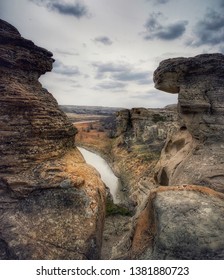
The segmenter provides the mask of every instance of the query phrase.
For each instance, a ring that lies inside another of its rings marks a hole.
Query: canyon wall
[[[115,143],[112,151],[115,158],[114,165],[118,172],[122,180],[124,186],[127,190],[132,202],[137,205],[140,205],[145,196],[149,194],[150,190],[155,188],[156,184],[154,177],[154,172],[155,166],[160,156],[161,151],[169,134],[178,127],[177,116],[177,105],[173,105],[163,109],[134,108],[130,110],[126,109],[118,112],[116,118],[117,125]]]
[[[47,71],[51,71],[54,60],[50,52],[37,46],[32,42],[23,38],[16,29],[5,21],[0,20],[0,159],[0,259],[99,259],[100,255],[105,211],[105,188],[96,170],[85,163],[83,158],[74,145],[74,138],[76,130],[63,112],[59,109],[56,101],[52,95],[39,84],[38,78]]]
[[[154,73],[155,88],[172,93],[178,93],[178,119],[167,129],[165,143],[158,161],[150,175],[155,179],[149,191],[145,195],[144,200],[138,207],[137,212],[132,221],[131,230],[118,245],[113,248],[113,258],[120,259],[224,259],[224,220],[223,216],[224,210],[224,137],[223,130],[224,120],[223,116],[224,100],[224,54],[205,54],[190,58],[178,58],[162,61]],[[126,110],[124,120],[120,121],[121,125],[118,131],[126,134],[134,129],[130,121],[126,122],[130,115]],[[142,136],[146,127],[139,134],[139,138],[143,140]]]

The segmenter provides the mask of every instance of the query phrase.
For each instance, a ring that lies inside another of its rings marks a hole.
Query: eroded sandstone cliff
[[[5,21],[0,20],[0,259],[96,259],[100,258],[101,243],[105,211],[105,188],[96,171],[85,163],[81,155],[74,145],[74,137],[76,130],[68,120],[65,114],[59,109],[56,101],[50,93],[39,84],[38,78],[47,71],[51,71],[53,62],[52,54],[46,50],[37,46],[32,42],[23,38],[16,29]]]
[[[175,185],[188,183],[207,186],[224,193],[224,147],[223,143],[224,139],[224,120],[223,116],[224,112],[224,78],[223,74],[224,68],[224,55],[220,54],[205,54],[190,58],[183,58],[171,59],[163,61],[154,73],[155,87],[161,90],[174,93],[178,93],[178,101],[180,124],[175,133],[168,138],[157,167],[157,178],[160,185]]]
[[[116,117],[117,127],[116,137],[112,151],[115,159],[114,167],[117,169],[123,182],[124,187],[128,190],[128,193],[132,201],[136,204],[141,204],[142,201],[151,189],[155,188],[156,184],[154,177],[154,168],[160,156],[161,151],[169,134],[178,127],[177,118],[177,113],[176,104],[168,108],[158,109],[134,108],[130,110],[126,109],[118,112]]]
[[[119,244],[113,248],[113,258],[127,259],[224,259],[224,242],[223,238],[224,228],[224,194],[224,136],[223,132],[224,120],[223,116],[224,98],[224,56],[220,54],[207,54],[189,58],[183,58],[169,59],[161,62],[154,74],[155,88],[172,93],[178,93],[178,121],[168,131],[166,141],[159,160],[154,170],[155,183],[141,205],[132,221],[131,230]],[[124,126],[126,133],[131,127]]]

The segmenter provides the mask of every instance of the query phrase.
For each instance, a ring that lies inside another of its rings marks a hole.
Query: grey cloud
[[[106,75],[110,75],[111,77],[111,73],[116,73],[127,71],[130,69],[124,64],[104,63],[97,62],[92,64],[92,66],[97,69],[96,79],[101,79],[105,77]]]
[[[128,70],[130,71],[126,72],[115,73],[111,76],[115,79],[121,81],[134,81],[138,84],[148,84],[152,83],[152,80],[149,79],[149,72],[141,72]]]
[[[112,40],[108,37],[106,36],[101,36],[97,37],[93,40],[96,42],[98,42],[108,46],[113,44]]]
[[[220,52],[224,54],[224,45],[222,45],[221,47],[220,45],[219,52]]]
[[[62,14],[73,16],[77,18],[80,18],[87,15],[87,9],[84,5],[77,2],[78,3],[73,4],[61,3],[54,3],[50,4],[50,8]]]
[[[130,98],[133,99],[137,99],[142,100],[148,103],[149,106],[147,107],[154,108],[162,108],[168,104],[177,104],[177,101],[178,95],[164,93],[164,92],[152,90],[152,91],[137,93],[136,94],[131,96]]]
[[[101,73],[114,72],[128,71],[129,67],[126,64],[122,63],[105,63],[98,62],[91,64],[98,69],[96,70]]]
[[[195,46],[208,45],[217,45],[223,43],[224,43],[224,12],[222,8],[221,7],[221,12],[218,12],[212,9],[207,10],[206,14],[205,14],[204,18],[199,21],[198,21],[193,30],[194,34],[194,39],[192,39],[189,43],[189,45]],[[223,6],[224,8],[224,4],[222,2]]]
[[[77,52],[68,50],[55,48],[53,51],[53,53],[56,53],[64,55],[75,56],[79,56],[79,52],[78,54]]]
[[[159,39],[164,40],[172,40],[176,39],[180,37],[184,34],[186,30],[186,26],[189,22],[185,20],[176,22],[171,24],[161,24],[160,19],[161,18],[163,17],[162,13],[152,13],[147,21],[145,25],[146,31],[144,34],[144,39],[147,40]]]
[[[153,82],[150,78],[150,72],[146,71],[141,71],[137,70],[132,66],[128,64],[118,63],[93,63],[93,66],[97,68],[97,71],[96,78],[101,79],[105,78],[109,78],[115,81],[124,82],[128,82],[132,81],[138,84],[149,84]]]
[[[61,62],[58,60],[56,60],[53,66],[53,72],[59,74],[69,76],[74,76],[81,75],[80,71],[79,71],[78,67],[73,66],[69,66],[65,65]]]
[[[126,86],[125,84],[120,82],[114,81],[106,81],[99,83],[95,88],[96,90],[100,89],[109,90],[116,91],[120,89],[121,90],[125,88]]]
[[[224,8],[224,0],[220,0],[220,2],[219,3],[222,8]]]
[[[46,0],[29,0],[32,2],[40,6],[44,6],[49,10],[51,11],[55,11],[61,14],[67,15],[69,16],[73,16],[79,19],[83,17],[88,15],[88,10],[86,6],[80,2],[76,1],[75,3],[67,3],[61,0],[52,0],[54,1]]]
[[[152,2],[157,5],[158,4],[165,4],[169,2],[171,0],[147,0],[145,1]]]

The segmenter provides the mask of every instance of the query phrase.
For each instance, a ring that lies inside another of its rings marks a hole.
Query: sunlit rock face
[[[76,148],[74,142],[74,137],[76,130],[61,110],[53,96],[39,84],[38,78],[47,71],[51,71],[54,60],[50,52],[37,46],[32,42],[23,38],[13,26],[4,21],[0,20],[0,159],[0,259],[100,259],[100,253],[105,211],[105,188],[96,171],[85,163],[82,156]]]

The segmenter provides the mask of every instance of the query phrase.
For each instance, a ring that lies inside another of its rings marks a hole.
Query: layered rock
[[[130,110],[126,109],[118,112],[116,117],[117,123],[117,130],[115,144],[113,151],[115,159],[115,168],[117,168],[124,186],[129,192],[130,199],[139,205],[145,197],[149,192],[149,191],[155,187],[155,183],[153,177],[155,165],[159,158],[163,146],[169,133],[178,127],[177,122],[177,111],[175,105],[169,108],[159,109],[134,108]]]
[[[0,65],[1,85],[0,89],[1,99],[0,115],[1,135],[0,141],[1,149],[1,157],[0,170],[5,173],[9,173],[16,168],[19,171],[37,161],[41,161],[55,156],[59,156],[65,153],[66,149],[74,146],[74,141],[75,129],[68,120],[63,112],[59,110],[56,100],[53,97],[47,90],[43,89],[41,85],[38,81],[38,78],[47,71],[51,71],[53,62],[52,53],[36,46],[32,42],[21,37],[17,30],[5,22],[1,20],[0,31]]]
[[[223,127],[224,123],[223,115],[224,113],[224,98],[223,94],[224,82],[223,76],[224,64],[224,55],[220,54],[204,54],[191,58],[179,58],[169,59],[161,62],[159,66],[154,73],[154,78],[155,86],[157,89],[172,93],[178,93],[178,100],[180,116],[183,120],[183,125],[185,125],[194,138],[209,141],[222,141],[224,137]]]
[[[168,131],[166,141],[159,160],[155,168],[154,176],[157,183],[145,198],[145,202],[141,204],[132,222],[132,229],[126,237],[114,249],[113,258],[126,259],[224,259],[224,244],[223,240],[224,226],[223,212],[224,208],[224,147],[223,143],[224,137],[223,131],[224,125],[223,111],[224,103],[224,78],[223,74],[224,64],[224,56],[219,54],[197,56],[193,58],[183,58],[169,59],[161,62],[154,74],[155,88],[172,93],[178,93],[178,109],[179,121]]]
[[[205,54],[190,58],[181,58],[169,59],[161,62],[154,74],[155,88],[173,93],[178,93],[178,108],[181,124],[174,134],[170,135],[163,150],[160,161],[157,167],[157,175],[158,183],[162,185],[175,185],[188,183],[208,186],[218,191],[224,192],[224,148],[223,144],[224,136],[224,120],[223,116],[224,112],[224,78],[223,74],[224,66],[224,55],[220,54]]]
[[[160,151],[164,144],[170,127],[174,125],[172,124],[177,121],[176,107],[175,104],[172,108],[157,109],[135,108],[130,110],[126,109],[118,112],[116,117],[117,127],[116,137],[123,136],[125,143],[130,146],[136,144],[140,144],[149,145],[151,149]]]
[[[0,155],[1,159],[0,166],[0,259],[95,259],[100,258],[101,241],[105,211],[104,207],[105,193],[105,188],[96,171],[86,164],[74,144],[74,137],[76,130],[68,120],[65,114],[60,110],[54,97],[39,83],[38,78],[47,71],[51,71],[53,61],[52,54],[45,49],[35,46],[31,41],[24,39],[14,27],[4,21],[0,20]]]

